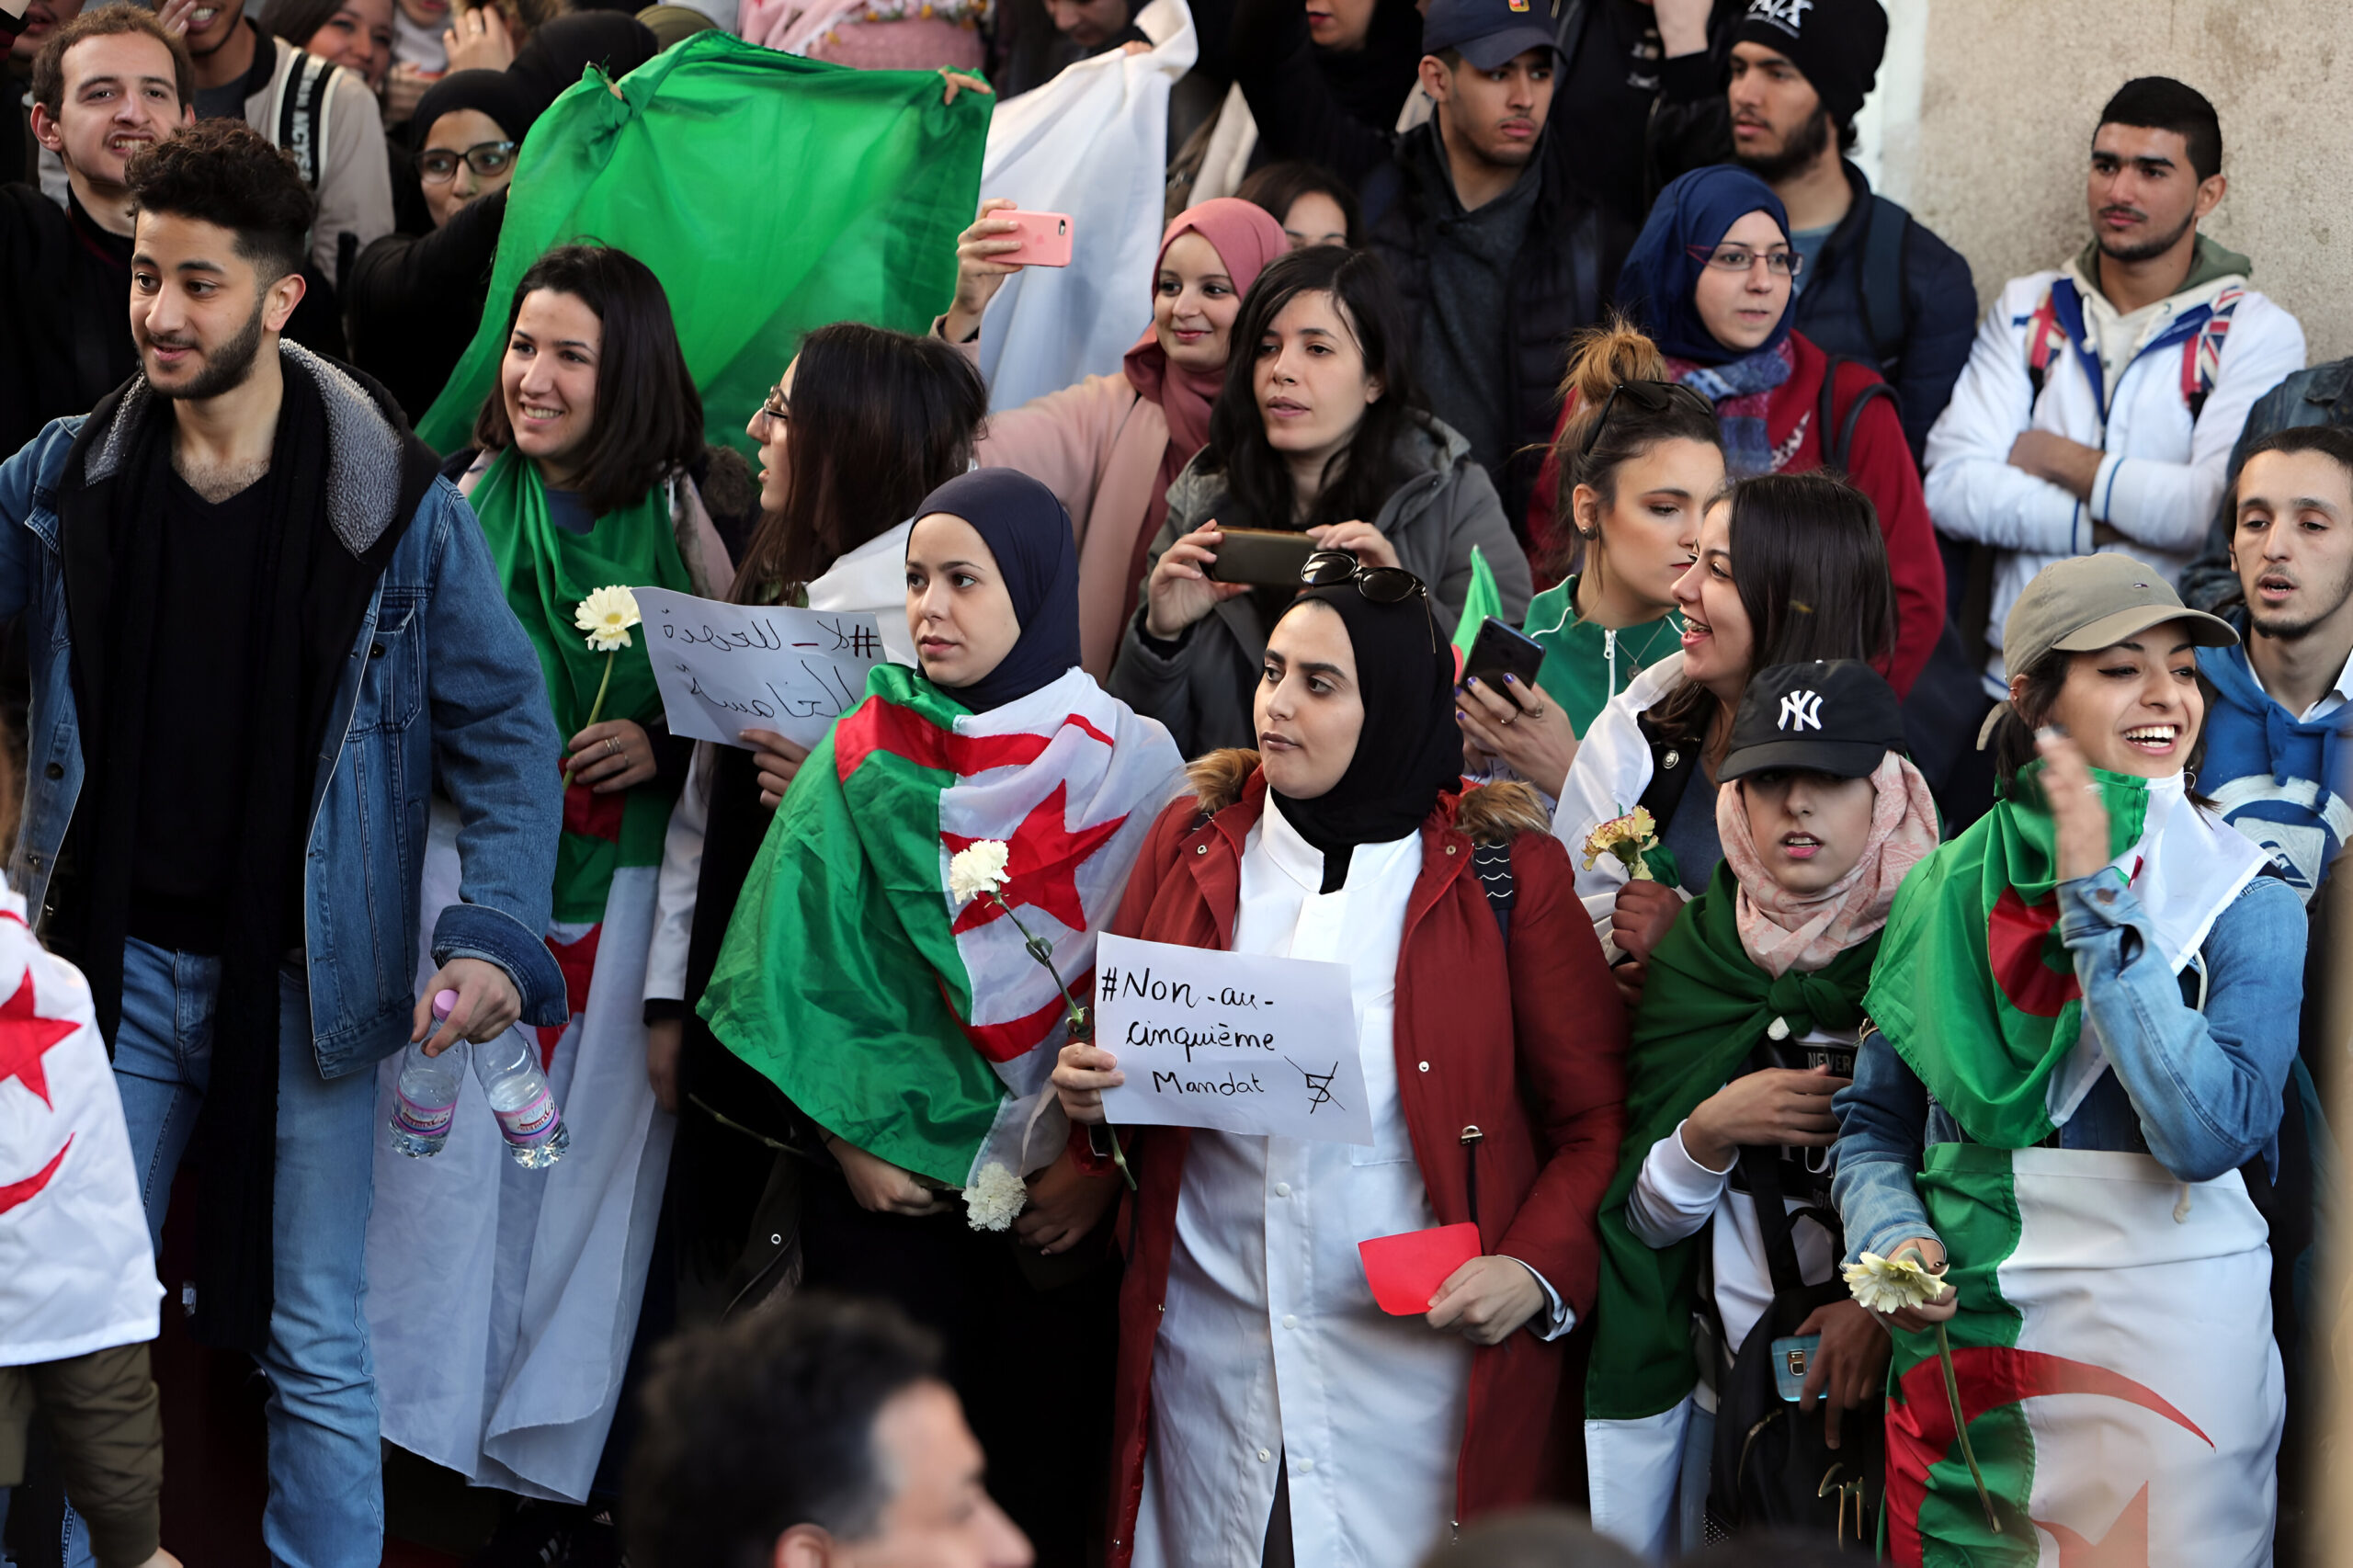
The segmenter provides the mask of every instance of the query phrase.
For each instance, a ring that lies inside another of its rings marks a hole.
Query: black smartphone
[[[1299,586],[1301,573],[1310,555],[1319,548],[1308,534],[1290,530],[1239,528],[1226,528],[1215,551],[1217,559],[1206,568],[1208,576],[1216,581],[1257,585]]]
[[[1464,678],[1477,677],[1488,689],[1509,698],[1513,688],[1504,683],[1506,675],[1516,677],[1521,688],[1532,688],[1546,654],[1541,643],[1491,616],[1484,618],[1464,663]]]

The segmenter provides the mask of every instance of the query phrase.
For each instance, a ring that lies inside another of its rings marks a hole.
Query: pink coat
[[[1162,406],[1142,398],[1123,374],[1093,376],[1009,411],[991,415],[976,453],[982,466],[1013,468],[1040,481],[1054,493],[1072,516],[1078,546],[1082,663],[1098,681],[1106,677],[1122,634],[1122,611],[1136,583],[1135,552],[1170,436]]]

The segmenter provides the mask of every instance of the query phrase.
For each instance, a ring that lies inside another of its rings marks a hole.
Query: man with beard
[[[1967,364],[1927,445],[1926,500],[1940,531],[1995,550],[1987,626],[1989,698],[2001,698],[2001,630],[2018,592],[2049,562],[2098,550],[2119,549],[2175,576],[2200,544],[2224,486],[2228,455],[2256,399],[2304,363],[2304,336],[2295,319],[2247,284],[2253,264],[2198,232],[2224,196],[2222,128],[2209,100],[2177,80],[2149,76],[2126,83],[2107,105],[2092,137],[2086,198],[2095,236],[2065,267],[2010,280],[1984,318]]]
[[[1857,145],[1854,123],[1882,60],[1889,22],[1879,0],[1753,0],[1722,37],[1728,54],[1670,57],[1662,70],[1662,102],[1648,121],[1653,189],[1693,167],[1735,160],[1771,185],[1790,213],[1791,247],[1806,258],[1796,280],[1796,328],[1824,352],[1870,364],[1897,392],[1902,420],[1916,461],[1969,355],[1975,318],[1974,286],[1967,261],[1901,206],[1872,192],[1865,176],[1847,155]]]
[[[2242,602],[2220,608],[2241,632],[2241,645],[2212,652],[2200,663],[2216,695],[2208,711],[2199,787],[2240,831],[2269,852],[2282,875],[2309,903],[2353,828],[2353,431],[2332,425],[2282,429],[2254,442],[2234,486],[2232,551]]]
[[[1572,335],[1599,320],[1633,233],[1593,198],[1581,168],[1582,151],[1571,137],[1545,134],[1553,104],[1558,51],[1548,18],[1525,0],[1430,0],[1422,28],[1421,85],[1436,104],[1432,118],[1390,144],[1375,134],[1369,154],[1361,134],[1340,142],[1270,114],[1254,98],[1266,158],[1318,160],[1360,187],[1369,247],[1388,262],[1419,325],[1412,361],[1432,413],[1464,437],[1502,494],[1507,516],[1520,519],[1557,411],[1556,392]]]
[[[143,8],[116,4],[92,9],[51,30],[35,61],[33,125],[36,138],[61,156],[70,185],[63,208],[28,183],[0,187],[0,288],[14,304],[0,312],[0,452],[13,452],[56,415],[85,412],[137,369],[125,308],[130,295],[132,210],[123,175],[127,157],[188,123],[193,73],[185,49]]]
[[[31,621],[28,785],[10,872],[48,944],[83,969],[113,1063],[151,1228],[159,1232],[183,1152],[198,1165],[191,1330],[204,1342],[251,1351],[267,1375],[270,1484],[262,1533],[274,1562],[350,1568],[381,1561],[382,1521],[379,1425],[360,1293],[378,1119],[375,1066],[434,1028],[415,980],[421,917],[432,920],[433,974],[421,994],[458,993],[429,1050],[567,1016],[564,981],[543,942],[562,811],[551,767],[561,752],[535,655],[509,608],[474,518],[381,388],[279,337],[298,299],[313,202],[290,160],[240,121],[203,121],[134,155],[125,176],[136,210],[128,307],[141,369],[84,417],[55,421],[0,469],[0,614]],[[437,792],[455,803],[463,902],[419,911],[427,811]],[[86,1535],[69,1518],[69,1562],[87,1561]]]

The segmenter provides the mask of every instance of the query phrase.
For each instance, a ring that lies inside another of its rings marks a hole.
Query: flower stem
[[[1946,1325],[1940,1322],[1936,1326],[1938,1355],[1941,1362],[1945,1385],[1954,1421],[1958,1444],[1976,1488],[1989,1529],[1997,1534],[2001,1534],[2001,1527],[1969,1437]]]
[[[608,686],[618,649],[608,650],[608,659],[591,710],[583,728],[593,727],[598,721]],[[576,759],[567,758],[563,771],[568,787],[571,772]]]
[[[991,889],[987,895],[1012,922],[1024,939],[1025,947],[1055,982],[1065,1004],[1069,1032],[1072,1038],[1077,1038],[1087,1026],[1086,1010],[1074,1000],[1051,962],[1051,949],[1031,934],[999,891]],[[1129,1166],[1116,1132],[1107,1118],[1103,1123],[1110,1143],[1112,1158],[1129,1190],[1137,1191],[1138,1185]]]

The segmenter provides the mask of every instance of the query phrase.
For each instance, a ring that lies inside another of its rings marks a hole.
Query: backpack
[[[266,120],[274,144],[293,157],[306,187],[315,194],[320,189],[332,116],[330,90],[340,68],[328,61],[305,53],[297,53],[292,66],[276,78]]]
[[[1860,389],[1847,407],[1845,417],[1833,426],[1836,382],[1841,367],[1857,361],[1828,354],[1815,415],[1815,428],[1821,438],[1823,470],[1846,474],[1855,432],[1863,412],[1874,402],[1883,399],[1894,405],[1898,401],[1894,388],[1881,379]]]
[[[1913,219],[1900,205],[1874,193],[1866,223],[1861,247],[1860,291],[1867,326],[1881,376],[1892,382],[1902,359],[1910,324],[1909,302],[1904,284],[1903,261],[1905,238]]]
[[[2218,375],[2220,358],[2234,312],[2246,294],[2243,287],[2232,286],[2216,296],[2208,320],[2183,343],[2179,373],[2180,391],[2194,424],[2201,415]],[[2029,319],[2026,342],[2028,374],[2031,390],[2030,409],[2044,391],[2051,364],[2073,347],[2067,327],[2059,320],[2056,281],[2045,293]]]

